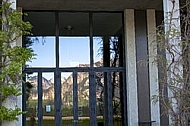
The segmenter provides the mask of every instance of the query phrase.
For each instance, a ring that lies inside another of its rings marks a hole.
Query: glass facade
[[[124,60],[124,51],[122,13],[117,12],[117,13],[106,12],[102,13],[94,12],[96,13],[80,12],[28,12],[28,16],[24,17],[25,21],[30,21],[33,26],[33,36],[26,36],[23,43],[27,48],[32,48],[37,55],[35,60],[26,63],[27,67],[25,71],[28,73],[33,73],[29,76],[35,77],[36,75],[38,84],[33,84],[36,89],[36,95],[32,95],[33,91],[30,92],[30,98],[24,106],[29,110],[35,108],[36,113],[33,119],[38,120],[34,122],[39,126],[43,125],[47,126],[49,125],[62,126],[100,126],[103,124],[107,126],[122,126],[123,124],[124,107],[126,101],[122,99],[126,96],[123,92],[123,85],[125,85],[124,77],[125,73],[125,69],[123,65]],[[23,124],[29,125],[32,119],[27,114]],[[27,47],[27,43],[26,39],[30,40],[30,44]],[[29,105],[35,103],[36,105],[32,107]],[[38,106],[37,109],[34,107]]]

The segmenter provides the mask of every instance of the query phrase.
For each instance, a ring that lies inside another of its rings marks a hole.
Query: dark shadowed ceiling
[[[85,12],[94,11],[92,12],[101,11],[106,11],[110,12],[117,11],[123,11],[126,9],[130,9],[132,8],[140,10],[151,9],[162,10],[162,0],[17,0],[17,6],[22,8],[29,15],[24,19],[30,21],[33,26],[32,33],[38,36],[50,36],[55,35],[55,10],[60,10],[59,17],[59,22],[60,35],[64,35],[83,36],[89,36],[89,15]],[[94,26],[93,30],[95,36],[102,35],[115,35],[122,27],[122,13],[118,14],[108,13],[102,14],[93,14],[93,20]],[[67,26],[71,26],[72,30],[68,31],[66,28]]]
[[[157,10],[162,10],[162,1],[164,0],[17,0],[17,6],[23,8],[23,10],[58,10],[77,11],[122,11],[127,8],[141,9],[152,8],[150,9],[154,8]]]
[[[89,13],[85,12],[59,12],[59,24],[58,22],[59,28],[59,35],[62,36],[89,36]],[[93,13],[93,35],[96,36],[103,36],[101,35],[108,36],[113,36],[119,34],[119,31],[121,34],[122,26],[122,13]],[[55,16],[55,12],[27,12],[28,16],[24,17],[24,21],[29,21],[32,25],[33,26],[32,31],[33,35],[38,36],[55,36],[55,23],[56,25]]]

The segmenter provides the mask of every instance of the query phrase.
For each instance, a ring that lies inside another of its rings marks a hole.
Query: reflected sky
[[[82,64],[89,64],[90,62],[90,56],[89,41],[89,37],[60,37],[60,47],[59,51],[60,59],[60,67],[76,67],[79,63]],[[38,41],[34,41],[34,42],[31,48],[33,49],[35,54],[37,54],[38,55],[34,57],[37,58],[31,61],[33,62],[27,62],[26,64],[30,66],[28,67],[55,67],[55,59],[56,61],[55,54],[55,37],[49,37],[41,38],[43,37],[38,37]],[[101,45],[98,41],[101,41],[97,39],[94,39],[94,61],[96,61],[100,60],[101,56],[98,55],[98,52]]]
[[[60,50],[59,48],[60,56],[60,67],[75,67],[79,65],[80,64],[90,64],[90,54],[89,41],[89,37],[61,37],[59,38],[60,44]]]

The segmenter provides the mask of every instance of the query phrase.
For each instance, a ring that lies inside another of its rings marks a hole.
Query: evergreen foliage
[[[21,85],[23,82],[22,78],[23,76],[22,70],[25,66],[25,62],[27,61],[31,61],[32,60],[34,55],[31,49],[26,48],[19,46],[17,46],[16,41],[18,41],[18,39],[24,35],[30,35],[30,30],[32,27],[30,23],[28,22],[24,22],[22,19],[22,13],[15,10],[11,8],[12,2],[11,4],[8,0],[4,0],[6,1],[3,1],[0,7],[0,11],[1,15],[0,20],[2,27],[0,31],[0,55],[1,59],[0,62],[0,124],[4,121],[10,121],[17,120],[18,115],[23,114],[23,113],[20,108],[16,105],[17,96],[19,96],[22,94],[21,89]],[[10,108],[6,106],[6,102],[10,102],[8,101],[13,101],[14,107]]]

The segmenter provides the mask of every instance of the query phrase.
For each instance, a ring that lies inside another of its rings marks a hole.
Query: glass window
[[[90,56],[89,41],[89,37],[61,37],[59,38],[60,42],[60,50],[59,48],[60,56],[60,67],[89,67],[90,63]]]
[[[32,49],[36,55],[35,59],[30,62],[25,63],[31,67],[55,67],[55,26],[55,13],[53,12],[27,12],[28,16],[25,16],[24,19],[25,21],[29,21],[32,25],[32,30],[31,32],[33,36],[32,37],[30,36],[25,37],[23,41],[23,45],[27,47]]]
[[[27,74],[26,79],[26,85],[25,83],[26,87],[26,108],[27,112],[26,117],[27,121],[26,122],[27,126],[34,125],[36,125],[36,120],[38,120],[37,110],[38,108],[38,87],[37,89],[38,85],[38,73],[35,73],[31,74]]]
[[[120,13],[94,13],[93,16],[93,31],[94,53],[94,66],[97,67],[103,67],[101,66],[108,67],[118,67],[119,65],[119,56],[122,50],[119,45],[122,44],[122,39],[119,39],[120,36],[121,38],[122,30],[122,14]]]
[[[30,67],[55,67],[55,58],[56,60],[55,55],[55,37],[47,36],[49,37],[30,37],[30,38],[32,42],[32,44],[28,47],[31,48],[34,52],[36,54],[35,59],[34,58],[31,62],[27,62],[26,65],[28,65]]]
[[[59,39],[60,45],[59,51],[60,55],[60,59],[59,64],[60,62],[60,67],[89,67],[90,63],[90,59],[89,32],[89,17],[88,13],[64,13],[64,12],[59,14],[60,24],[59,23],[60,29],[60,35]]]

